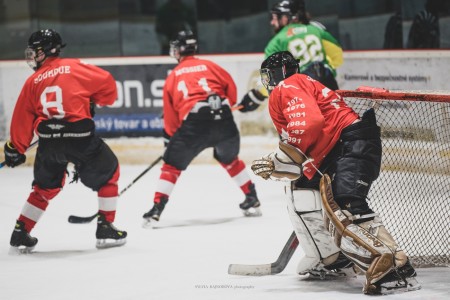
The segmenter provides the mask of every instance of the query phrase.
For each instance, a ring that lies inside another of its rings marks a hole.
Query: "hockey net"
[[[353,91],[338,91],[348,104],[361,115],[366,110],[373,107],[376,112],[378,124],[381,128],[383,149],[382,172],[379,178],[374,182],[368,197],[371,208],[381,216],[386,227],[409,256],[415,267],[450,266],[450,93],[428,92],[391,92],[381,89],[363,87]]]

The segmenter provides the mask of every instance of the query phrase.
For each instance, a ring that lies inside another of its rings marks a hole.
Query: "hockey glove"
[[[302,175],[303,164],[306,160],[306,158],[296,147],[280,141],[279,146],[276,151],[258,160],[253,161],[251,168],[255,175],[262,177],[264,179],[269,179],[280,181],[291,181],[299,179]]]
[[[26,161],[26,157],[25,155],[18,152],[17,150],[10,141],[7,141],[4,146],[5,164],[9,167],[13,168],[25,162]]]
[[[267,98],[257,90],[256,89],[252,89],[244,96],[238,105],[238,106],[242,106],[239,110],[242,112],[247,112],[256,110],[264,101]]]

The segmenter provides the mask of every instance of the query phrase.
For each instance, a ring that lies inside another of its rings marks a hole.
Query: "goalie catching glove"
[[[299,179],[302,175],[303,166],[302,165],[306,160],[306,158],[298,149],[291,145],[284,142],[280,141],[279,146],[276,151],[258,160],[254,160],[251,167],[255,175],[262,177],[264,179],[268,179],[286,181],[291,181]]]

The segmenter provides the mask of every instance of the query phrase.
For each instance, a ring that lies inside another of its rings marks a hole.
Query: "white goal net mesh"
[[[380,214],[387,228],[410,257],[412,262],[416,267],[439,266],[450,266],[450,95],[441,93],[413,92],[415,93],[372,91],[367,92],[351,91],[338,91],[344,97],[346,102],[360,114],[371,107],[375,108],[378,124],[381,128],[383,145],[382,173],[374,183],[369,194],[369,204],[374,211]]]

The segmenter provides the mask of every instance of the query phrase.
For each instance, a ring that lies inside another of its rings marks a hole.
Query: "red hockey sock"
[[[154,197],[154,203],[160,203],[162,197],[164,197],[168,199],[171,194],[174,187],[182,171],[168,164],[164,163],[161,169],[161,173],[159,179],[157,183],[156,190]]]
[[[244,194],[248,194],[250,191],[249,187],[252,183],[250,178],[246,170],[246,166],[244,162],[237,157],[235,158],[237,159],[233,160],[230,164],[225,164],[221,163],[222,167],[227,171],[230,176],[240,188],[243,192]]]
[[[109,181],[103,186],[102,186],[98,192],[99,209],[99,213],[104,214],[106,221],[110,222],[114,222],[116,212],[118,196],[118,181],[120,174],[120,167],[118,166],[115,172]]]
[[[50,189],[43,189],[36,185],[34,185],[33,188],[34,190],[30,194],[26,202],[23,207],[20,215],[18,220],[24,222],[26,231],[31,232],[37,222],[45,211],[48,205],[50,200],[54,198],[60,191],[60,188]]]

